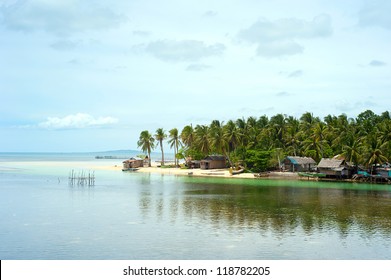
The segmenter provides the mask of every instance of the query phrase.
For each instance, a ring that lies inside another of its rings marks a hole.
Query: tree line
[[[328,115],[322,119],[313,115],[313,113],[307,112],[298,118],[284,114],[277,114],[269,118],[265,115],[258,117],[241,118],[236,120],[230,120],[226,122],[214,120],[208,125],[186,125],[180,132],[176,127],[167,132],[162,128],[158,128],[153,135],[147,130],[141,132],[138,142],[138,147],[148,154],[150,160],[150,152],[159,146],[162,154],[162,166],[164,162],[163,142],[167,140],[175,155],[175,165],[178,165],[178,159],[184,158],[201,159],[210,154],[218,154],[226,156],[231,166],[240,164],[256,172],[276,168],[281,160],[286,156],[303,156],[312,157],[317,163],[322,158],[332,157],[338,155],[344,157],[346,161],[356,165],[361,165],[368,168],[374,164],[381,164],[387,162],[391,157],[391,119],[390,114],[387,110],[379,115],[370,110],[366,110],[354,118],[348,118],[345,113],[338,116]]]

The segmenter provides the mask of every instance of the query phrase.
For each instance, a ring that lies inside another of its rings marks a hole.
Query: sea
[[[179,176],[148,173],[124,172],[114,166],[122,166],[122,159],[136,154],[120,153],[0,153],[0,259],[5,260],[372,260],[391,260],[391,185],[264,179],[239,179]],[[93,184],[78,184],[69,180],[70,174],[90,174],[94,177]],[[102,155],[108,158],[95,158]]]

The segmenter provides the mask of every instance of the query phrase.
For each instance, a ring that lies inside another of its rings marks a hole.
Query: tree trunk
[[[161,166],[164,166],[164,161],[165,163],[164,158],[164,153],[163,149],[162,140],[160,140],[160,144],[161,148],[162,156]]]

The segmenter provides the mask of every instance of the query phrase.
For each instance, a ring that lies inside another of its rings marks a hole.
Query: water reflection
[[[341,238],[345,238],[352,231],[360,233],[368,237],[379,234],[386,238],[391,238],[391,192],[368,189],[346,189],[346,185],[338,188],[333,184],[331,188],[323,183],[316,188],[312,185],[296,187],[292,186],[284,186],[288,183],[281,182],[278,186],[265,183],[261,185],[246,184],[208,183],[208,181],[195,179],[187,180],[176,178],[175,182],[164,180],[153,180],[149,179],[149,183],[143,184],[139,192],[139,206],[144,218],[148,218],[148,213],[157,218],[157,222],[168,221],[173,224],[179,219],[183,220],[187,223],[209,223],[216,229],[227,229],[239,233],[243,231],[258,231],[262,234],[266,234],[271,231],[278,236],[282,236],[294,234],[299,231],[311,235],[321,232],[339,232]]]

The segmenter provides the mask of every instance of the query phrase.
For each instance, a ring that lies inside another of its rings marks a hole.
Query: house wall
[[[297,164],[293,164],[290,160],[286,159],[284,162],[285,171],[286,170],[292,172],[296,172],[311,171],[311,167],[312,168],[316,165],[314,164],[301,164],[303,165]]]
[[[346,178],[351,178],[353,172],[351,169],[347,169],[347,168],[343,170],[335,170],[327,168],[318,168],[318,171],[321,173],[323,173],[330,177],[342,177],[342,175]]]
[[[292,172],[293,172],[293,167],[294,167],[290,160],[289,159],[285,159],[283,163],[284,163],[284,166],[285,170]]]
[[[202,160],[200,163],[200,168],[203,169],[215,169],[226,168],[226,164],[225,160],[220,160],[222,161],[216,160]]]
[[[338,175],[337,172],[331,169],[327,168],[318,168],[318,171],[321,173],[323,173],[329,176],[336,176]]]
[[[218,161],[214,160],[210,162],[210,164],[209,168],[211,169],[226,168],[226,161],[224,160]]]
[[[132,162],[131,163],[131,168],[134,168],[143,167],[143,160],[136,160]]]
[[[129,161],[124,161],[123,164],[123,168],[134,168],[143,167],[143,160],[127,160]]]

